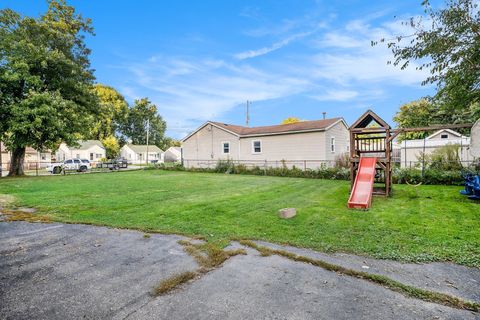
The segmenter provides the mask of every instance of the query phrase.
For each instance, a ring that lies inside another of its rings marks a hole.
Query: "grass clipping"
[[[176,274],[160,282],[153,290],[152,295],[154,296],[158,296],[166,294],[183,284],[200,276],[214,269],[219,267],[228,259],[233,256],[240,254],[246,254],[245,249],[228,250],[224,250],[219,246],[212,243],[205,243],[195,244],[185,240],[180,240],[179,243],[183,246],[185,251],[194,258],[200,267],[198,270],[185,272]]]
[[[189,271],[174,275],[160,282],[160,284],[154,288],[153,292],[153,296],[159,296],[167,293],[171,291],[180,285],[193,279],[197,276],[196,272]]]
[[[367,273],[346,268],[320,260],[314,259],[308,257],[297,255],[288,251],[273,249],[258,245],[254,242],[249,240],[241,240],[240,244],[253,248],[260,252],[261,256],[279,255],[295,261],[311,264],[315,266],[323,268],[323,269],[365,280],[379,284],[389,289],[400,293],[406,296],[455,308],[468,310],[476,312],[480,312],[480,304],[469,301],[465,301],[461,299],[447,294],[429,291],[401,283],[385,276]]]

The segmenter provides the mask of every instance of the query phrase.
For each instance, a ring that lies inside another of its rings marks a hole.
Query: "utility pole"
[[[149,152],[149,137],[150,123],[148,118],[147,121],[147,125],[145,126],[147,126],[146,130],[147,128],[146,139],[146,163],[148,166]]]
[[[250,102],[251,101],[247,100],[246,105],[246,126],[249,127],[249,122],[250,121],[249,110]]]

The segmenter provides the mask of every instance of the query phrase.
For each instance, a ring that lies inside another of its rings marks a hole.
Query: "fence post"
[[[36,163],[36,176],[38,176],[38,160]]]

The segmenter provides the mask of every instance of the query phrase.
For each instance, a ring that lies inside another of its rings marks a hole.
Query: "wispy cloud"
[[[386,64],[392,57],[388,49],[383,46],[371,47],[370,41],[394,35],[404,31],[398,24],[390,21],[372,26],[368,19],[350,21],[334,28],[319,25],[294,32],[291,27],[283,26],[285,33],[281,40],[259,49],[242,51],[229,57],[165,55],[154,56],[144,61],[138,61],[120,66],[127,71],[129,81],[119,88],[126,96],[138,98],[138,91],[147,95],[158,105],[160,113],[167,119],[169,134],[179,138],[196,128],[203,121],[213,119],[221,119],[229,112],[247,100],[262,101],[284,98],[300,94],[320,102],[329,102],[347,103],[351,106],[365,106],[374,99],[379,99],[389,94],[385,86],[418,86],[428,71],[415,71],[415,63],[405,70]],[[305,49],[301,52],[275,55],[270,59],[252,59],[280,49],[296,41],[301,42]]]
[[[277,42],[270,46],[254,50],[250,50],[238,53],[234,55],[235,58],[241,60],[248,59],[264,55],[282,48],[283,47],[296,40],[301,39],[312,34],[314,32],[307,32],[299,33],[292,35],[282,40]]]

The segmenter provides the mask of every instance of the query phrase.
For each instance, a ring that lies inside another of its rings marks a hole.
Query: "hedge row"
[[[317,169],[311,169],[303,170],[297,167],[289,168],[285,167],[277,168],[247,167],[244,165],[236,165],[231,162],[225,161],[219,161],[215,168],[186,168],[179,164],[171,165],[159,164],[154,167],[157,169],[179,171],[204,172],[234,174],[263,175],[270,176],[293,177],[319,179],[342,180],[350,180],[350,173],[348,168],[340,167],[326,168],[328,167],[321,167]],[[463,176],[464,172],[459,170],[451,171],[432,169],[427,169],[422,173],[421,169],[413,168],[396,168],[393,172],[393,182],[401,184],[409,183],[410,184],[416,184],[420,183],[424,184],[451,185],[463,185],[464,181]]]

